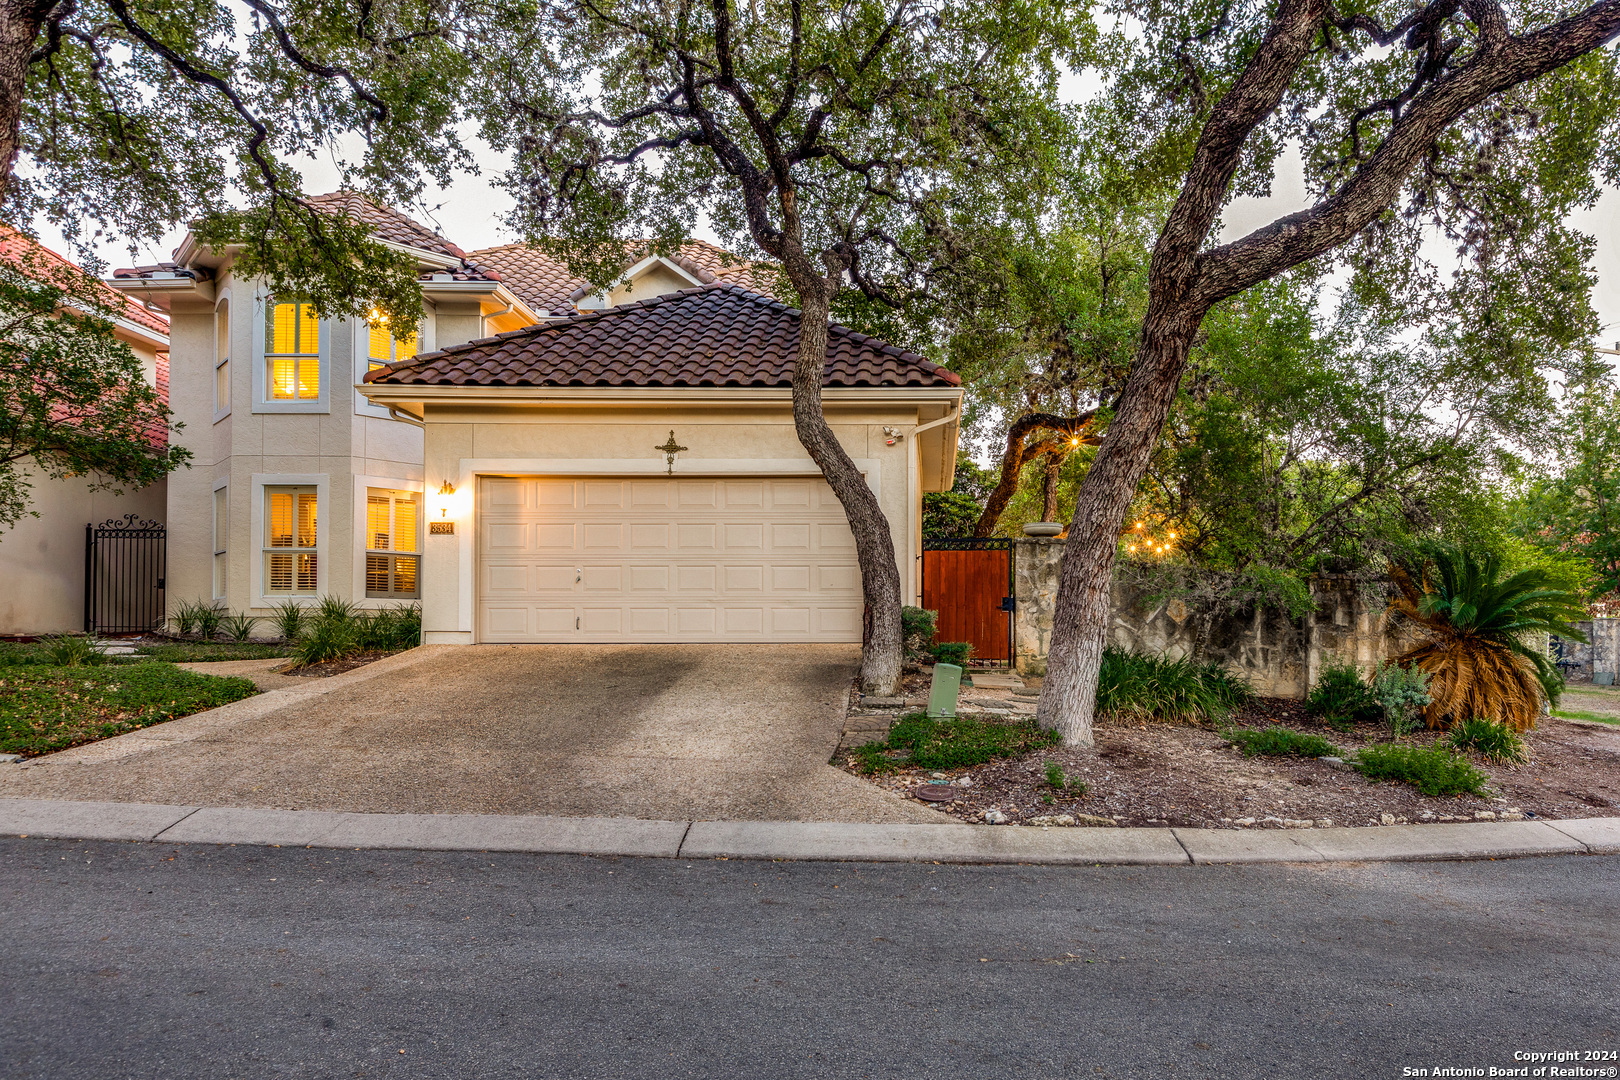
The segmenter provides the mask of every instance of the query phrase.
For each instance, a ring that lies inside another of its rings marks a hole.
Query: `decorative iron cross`
[[[673,474],[673,466],[677,453],[687,450],[687,446],[677,445],[673,430],[670,430],[668,441],[664,444],[653,448],[665,453],[669,476]]]

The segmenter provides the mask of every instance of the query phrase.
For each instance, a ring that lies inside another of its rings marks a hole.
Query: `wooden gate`
[[[1008,666],[1013,660],[1012,621],[1013,546],[1009,538],[941,538],[924,540],[922,607],[939,612],[936,639],[941,642],[971,641],[974,660]]]

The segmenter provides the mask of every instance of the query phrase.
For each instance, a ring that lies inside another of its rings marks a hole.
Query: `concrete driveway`
[[[858,652],[856,646],[541,645],[424,647],[312,686],[281,689],[230,706],[0,770],[0,796],[366,811],[634,816],[644,818],[896,822],[945,820],[943,816],[884,793],[826,764],[839,739]]]

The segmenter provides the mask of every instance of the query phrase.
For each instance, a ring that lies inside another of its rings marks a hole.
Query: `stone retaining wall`
[[[1620,618],[1601,618],[1577,622],[1573,624],[1587,638],[1585,643],[1556,637],[1552,639],[1550,653],[1558,661],[1567,678],[1574,682],[1592,682],[1598,673],[1605,673],[1612,677],[1620,660]]]
[[[1126,650],[1218,661],[1244,677],[1261,695],[1302,698],[1324,665],[1336,658],[1349,659],[1369,674],[1379,662],[1410,647],[1412,640],[1380,600],[1369,604],[1352,578],[1328,575],[1312,579],[1310,588],[1317,610],[1297,619],[1275,609],[1259,608],[1233,613],[1196,610],[1182,599],[1152,600],[1147,590],[1129,586],[1116,579],[1112,589],[1111,643]],[[1015,650],[1020,670],[1047,656],[1064,541],[1032,538],[1015,542]]]

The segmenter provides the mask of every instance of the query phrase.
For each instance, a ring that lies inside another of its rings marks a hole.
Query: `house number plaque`
[[[455,532],[455,521],[430,521],[430,535],[453,535]]]

